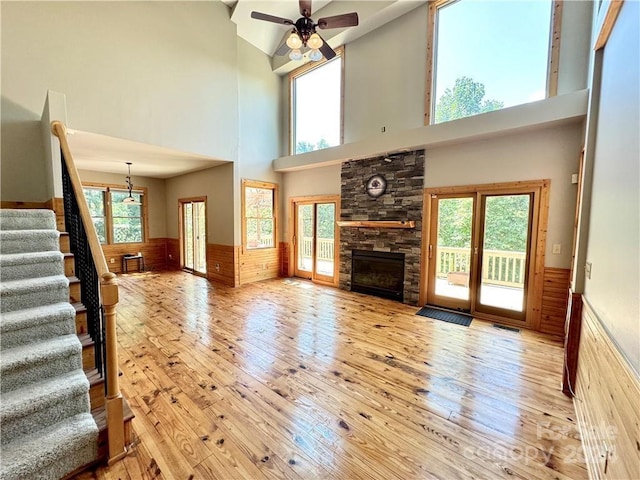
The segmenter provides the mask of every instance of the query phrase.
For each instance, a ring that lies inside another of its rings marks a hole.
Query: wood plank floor
[[[129,456],[118,464],[83,473],[79,479],[310,479],[466,479],[587,479],[572,402],[560,392],[563,347],[555,339],[529,331],[513,332],[494,328],[490,323],[474,320],[469,328],[416,316],[417,307],[294,280],[269,280],[234,289],[209,283],[205,279],[180,272],[134,274],[119,277],[121,292],[118,314],[122,389],[136,416],[132,426],[137,440]]]

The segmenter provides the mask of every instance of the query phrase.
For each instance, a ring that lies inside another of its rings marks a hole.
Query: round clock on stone
[[[369,196],[373,198],[377,198],[384,194],[386,190],[387,182],[384,176],[377,174],[370,178],[366,183],[366,190]]]

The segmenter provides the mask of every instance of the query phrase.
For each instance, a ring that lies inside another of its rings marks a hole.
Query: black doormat
[[[451,312],[434,308],[428,307],[423,307],[415,314],[422,316],[428,317],[434,319],[441,320],[446,322],[464,326],[467,327],[471,324],[472,318],[470,315],[459,313]]]

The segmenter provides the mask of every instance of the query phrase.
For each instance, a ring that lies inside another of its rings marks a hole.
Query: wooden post
[[[118,301],[118,290],[115,273],[108,272],[101,276],[101,296],[105,315],[106,359],[107,385],[106,408],[106,414],[108,433],[108,463],[111,464],[123,458],[126,454],[124,434],[124,423],[123,400],[120,390],[118,360],[116,325],[116,305]]]

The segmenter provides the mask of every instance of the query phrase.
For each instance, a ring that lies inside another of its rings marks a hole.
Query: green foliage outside
[[[317,204],[317,229],[316,236],[320,239],[333,239],[335,234],[335,204]],[[298,218],[299,226],[298,235],[302,234],[302,238],[311,238],[313,235],[313,205],[302,205],[298,211]]]
[[[504,103],[497,100],[485,100],[485,87],[481,82],[476,82],[470,77],[463,76],[456,79],[452,90],[447,88],[436,104],[435,113],[435,123],[439,123],[467,117],[500,109],[504,107]]]
[[[129,205],[121,203],[129,194],[125,191],[110,191],[111,196],[112,238],[112,243],[139,243],[143,242],[143,230],[142,205]],[[107,243],[106,221],[105,200],[105,191],[97,189],[89,189],[84,189],[85,197],[87,201],[99,239],[101,243]],[[132,195],[137,201],[142,202],[142,195],[134,192]]]
[[[488,197],[486,201],[485,230],[485,237],[484,246],[485,250],[497,250],[515,252],[526,252],[529,217],[529,205],[530,197],[526,195],[505,195]],[[442,199],[438,203],[438,245],[442,247],[450,247],[471,248],[472,214],[473,203],[471,198]]]
[[[247,248],[261,248],[274,246],[273,211],[273,190],[264,188],[246,187],[245,192],[245,207]]]
[[[295,154],[299,154],[322,149],[330,147],[330,146],[326,139],[322,138],[315,144],[305,141],[299,141],[296,145]]]

